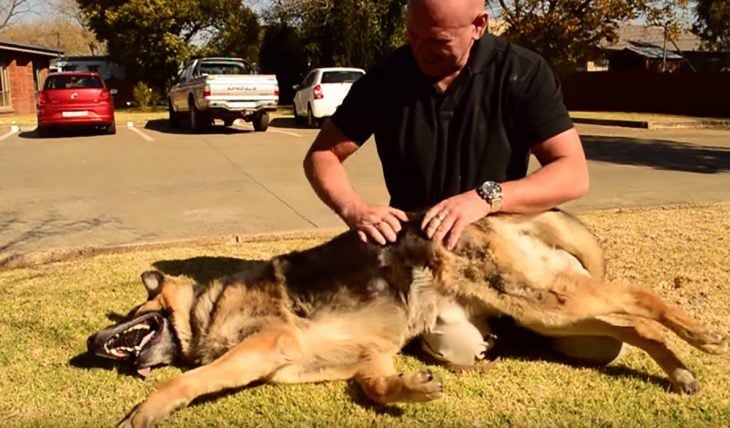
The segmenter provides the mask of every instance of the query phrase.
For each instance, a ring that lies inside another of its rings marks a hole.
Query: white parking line
[[[147,141],[150,142],[154,141],[154,138],[151,137],[135,127],[134,122],[128,120],[127,125],[127,126],[130,130],[134,132]]]
[[[11,125],[10,129],[11,130],[6,133],[0,136],[0,141],[2,141],[11,136],[19,132],[19,127],[16,125]]]
[[[277,133],[287,135],[301,138],[303,136],[302,135],[297,133],[275,129],[269,128],[268,131],[269,132]]]
[[[276,129],[270,127],[264,132],[269,132],[287,135],[299,138],[304,137],[301,134],[293,132]],[[234,128],[235,127],[242,130],[250,131],[254,131],[253,127],[249,125],[242,121],[237,120],[234,124]]]

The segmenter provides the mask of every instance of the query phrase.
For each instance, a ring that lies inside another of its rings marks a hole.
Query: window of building
[[[8,66],[4,63],[0,63],[0,107],[11,107],[10,81],[9,76]]]

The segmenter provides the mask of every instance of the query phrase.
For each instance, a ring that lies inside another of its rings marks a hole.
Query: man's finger
[[[388,242],[395,242],[397,238],[397,234],[396,233],[388,222],[384,221],[379,224],[376,227]]]
[[[375,226],[371,225],[366,225],[363,230],[367,233],[368,236],[381,245],[385,245],[387,242],[385,238],[381,233]]]
[[[448,250],[453,250],[456,246],[465,228],[468,224],[470,223],[462,219],[459,219],[454,223],[449,232],[448,238],[446,242],[446,246]]]
[[[454,216],[447,217],[437,226],[436,231],[432,239],[433,241],[438,242],[443,242],[444,238],[449,232],[452,228],[455,222]],[[433,220],[438,220],[439,218],[438,216]]]
[[[403,211],[399,209],[391,207],[390,212],[395,217],[402,222],[408,222],[408,218],[407,214]]]
[[[383,218],[383,222],[387,224],[396,234],[402,229],[401,223],[397,217],[391,216],[387,216]]]

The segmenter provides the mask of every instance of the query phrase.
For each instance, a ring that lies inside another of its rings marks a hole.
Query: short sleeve
[[[520,92],[517,113],[517,122],[522,134],[530,145],[542,142],[572,128],[573,124],[566,107],[565,107],[559,82],[547,63],[543,58],[539,57],[530,73],[525,80],[525,85]]]
[[[376,112],[375,102],[376,96],[375,92],[377,88],[376,79],[375,75],[369,73],[359,79],[353,84],[345,98],[332,117],[334,124],[348,137],[361,146],[373,133],[375,128]]]

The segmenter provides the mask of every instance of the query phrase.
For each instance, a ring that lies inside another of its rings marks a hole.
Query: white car
[[[293,102],[293,113],[296,121],[300,123],[306,123],[311,127],[319,127],[323,118],[332,116],[347,94],[354,82],[365,74],[365,70],[358,68],[331,67],[329,68],[318,68],[311,70],[299,85],[294,85],[293,88],[296,92]]]

